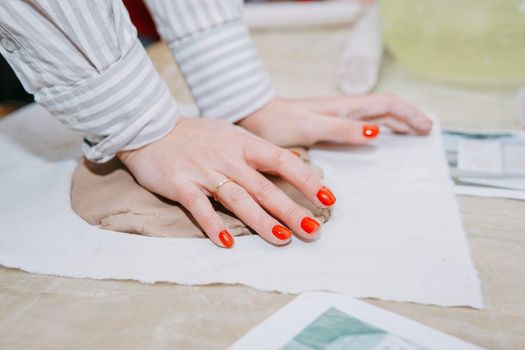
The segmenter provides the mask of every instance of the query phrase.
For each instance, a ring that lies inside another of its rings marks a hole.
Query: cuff
[[[101,74],[60,95],[38,102],[63,123],[72,129],[86,135],[82,149],[87,158],[96,162],[104,162],[113,158],[118,151],[136,149],[159,139],[165,135],[173,128],[179,117],[179,113],[176,104],[167,87],[158,75],[140,42],[136,41],[132,49],[122,58]]]
[[[200,32],[169,43],[168,44],[179,65],[202,116],[222,118],[235,122],[267,104],[275,95],[271,82],[264,68],[246,27],[241,21],[236,20]]]

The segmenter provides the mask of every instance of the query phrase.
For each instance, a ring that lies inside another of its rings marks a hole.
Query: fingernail
[[[276,225],[272,228],[272,232],[278,239],[283,240],[285,240],[289,238],[292,234],[292,231],[285,227],[280,225]]]
[[[308,217],[304,217],[301,222],[301,226],[304,231],[310,234],[318,230],[318,229],[320,225],[317,221],[312,218]]]
[[[300,153],[296,151],[293,150],[289,151],[297,157],[301,157]]]
[[[317,193],[317,197],[321,203],[325,205],[325,206],[329,206],[333,205],[336,201],[336,198],[329,188],[323,186]]]
[[[363,125],[363,136],[365,136],[367,138],[373,138],[377,137],[380,131],[379,127],[375,125]]]
[[[234,239],[233,238],[226,230],[222,230],[219,234],[219,238],[222,243],[226,248],[230,248],[232,247],[234,243]]]

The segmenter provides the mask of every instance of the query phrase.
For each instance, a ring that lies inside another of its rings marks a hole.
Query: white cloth
[[[324,168],[327,184],[339,198],[332,220],[324,226],[322,238],[315,243],[305,243],[296,239],[290,245],[280,248],[269,245],[257,236],[237,237],[235,248],[230,250],[218,248],[205,239],[178,239],[156,238],[104,231],[89,225],[73,213],[69,200],[71,175],[77,163],[79,137],[55,122],[41,107],[34,105],[20,111],[0,122],[0,148],[3,154],[0,161],[0,264],[36,273],[96,279],[130,279],[145,282],[168,281],[184,284],[239,283],[263,290],[295,293],[314,290],[329,290],[355,297],[368,297],[448,306],[465,305],[479,308],[483,305],[479,279],[470,257],[437,128],[431,137],[402,137],[382,135],[373,147],[348,149],[341,147],[335,151],[317,150],[312,152],[313,161]]]

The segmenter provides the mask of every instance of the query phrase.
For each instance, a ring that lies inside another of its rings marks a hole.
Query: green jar
[[[525,85],[525,0],[380,0],[382,30],[385,44],[389,51],[399,63],[422,75],[442,81],[473,85]]]

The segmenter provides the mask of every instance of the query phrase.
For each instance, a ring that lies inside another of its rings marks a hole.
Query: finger
[[[395,133],[400,134],[408,134],[413,133],[413,129],[411,128],[406,124],[402,122],[391,116],[383,116],[385,117],[370,118],[371,122],[375,124],[384,125]]]
[[[324,207],[332,206],[336,202],[336,198],[329,188],[323,185],[320,179],[316,173],[300,159],[287,150],[274,145],[264,140],[258,140],[247,146],[246,159],[249,166],[255,169],[267,169],[277,173],[283,178],[299,190],[311,201],[319,206]]]
[[[258,169],[259,172],[262,172],[271,175],[279,175],[276,172],[268,169]],[[301,159],[303,159],[303,156],[298,151],[294,150],[290,150],[291,153],[295,156]]]
[[[245,189],[233,182],[228,182],[219,188],[216,194],[216,198],[229,210],[234,213],[237,217],[255,231],[263,238],[269,242],[278,245],[282,245],[288,243],[292,237],[292,231],[282,225],[274,218],[261,208]]]
[[[192,215],[197,222],[202,228],[210,239],[214,243],[220,247],[229,248],[233,247],[234,243],[234,239],[227,230],[224,223],[218,214],[214,209],[208,197],[195,185],[191,184],[187,184],[184,188],[180,189],[176,200],[184,206]]]
[[[311,129],[312,135],[316,142],[326,141],[353,144],[367,144],[379,135],[380,129],[376,124],[364,122],[346,118],[336,118],[317,114],[309,117],[308,122],[313,124]]]
[[[309,210],[299,205],[294,201],[285,193],[260,173],[246,166],[235,170],[236,180],[263,208],[284,223],[294,232],[304,238],[309,239],[317,238],[319,233],[320,224]]]
[[[428,134],[432,126],[432,121],[421,111],[410,104],[405,102],[398,98],[390,95],[367,95],[355,98],[349,97],[345,103],[349,103],[347,116],[355,119],[371,117],[377,117],[385,115],[391,115],[400,121],[411,127],[416,133],[423,134]]]

